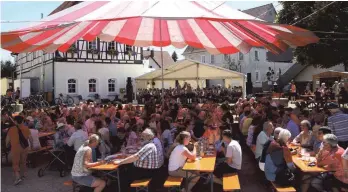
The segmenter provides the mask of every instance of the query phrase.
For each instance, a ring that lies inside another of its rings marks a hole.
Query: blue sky
[[[41,16],[42,12],[45,18],[47,15],[62,3],[62,1],[4,1],[0,1],[1,13],[1,21],[31,21],[39,20]],[[243,10],[271,3],[275,6],[278,12],[279,7],[277,1],[228,1],[227,4],[234,8]],[[2,31],[7,31],[19,28],[25,27],[28,23],[2,23],[0,29]],[[5,50],[1,49],[0,52],[0,60],[8,60],[12,58],[9,52]],[[171,53],[175,50],[179,55],[185,50],[181,49],[175,49],[172,45],[163,49]],[[179,60],[183,57],[179,56]],[[154,49],[159,49],[158,47]]]

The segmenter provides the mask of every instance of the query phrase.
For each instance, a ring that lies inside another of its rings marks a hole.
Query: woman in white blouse
[[[186,147],[189,143],[191,138],[190,133],[186,131],[181,131],[183,132],[180,132],[176,139],[176,143],[172,146],[172,150],[170,154],[169,160],[168,171],[169,175],[175,177],[186,177],[186,172],[181,169],[184,165],[187,159],[194,160],[195,160],[196,156],[196,150],[195,146],[192,152],[190,152]],[[191,190],[199,179],[199,177],[195,177],[195,178],[191,180],[188,186],[188,191],[192,191]],[[188,173],[188,176],[191,177],[193,173]]]
[[[303,120],[300,125],[301,129],[301,130],[300,134],[295,137],[292,143],[295,145],[299,145],[302,147],[307,147],[312,148],[314,143],[315,139],[314,135],[310,129],[311,125],[311,123],[307,120]]]

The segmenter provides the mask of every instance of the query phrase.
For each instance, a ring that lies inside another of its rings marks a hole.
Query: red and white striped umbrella
[[[77,40],[82,38],[92,42],[97,36],[103,41],[115,41],[125,44],[143,47],[152,46],[162,47],[172,45],[177,48],[182,48],[187,45],[197,48],[203,48],[212,54],[232,54],[240,51],[246,53],[254,46],[264,47],[273,52],[278,53],[290,47],[303,46],[320,40],[310,31],[293,26],[268,23],[218,2],[172,1],[100,1],[96,2],[83,2],[52,15],[25,28],[13,31],[1,33],[1,47],[15,53],[30,52],[41,50],[48,52],[53,52],[57,50],[64,52]]]

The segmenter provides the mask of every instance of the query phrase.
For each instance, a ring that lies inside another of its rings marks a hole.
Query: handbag
[[[25,149],[29,146],[28,140],[25,138],[21,130],[18,125],[15,126],[18,128],[19,142],[22,148]]]
[[[280,186],[291,186],[295,180],[295,177],[291,170],[289,168],[285,168],[283,169],[282,169],[278,172],[276,174],[275,183]]]

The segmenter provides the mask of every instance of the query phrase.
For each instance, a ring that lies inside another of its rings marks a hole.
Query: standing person
[[[20,89],[18,86],[17,89],[15,93],[15,98],[17,101],[20,97]]]
[[[202,137],[205,131],[204,126],[204,122],[206,115],[205,111],[201,111],[198,116],[194,122],[193,132],[194,138],[197,138],[198,139]]]
[[[110,135],[110,140],[111,144],[115,147],[117,144],[117,128],[116,124],[110,117],[106,117],[105,120],[106,126],[108,127]]]
[[[173,143],[173,138],[171,133],[171,129],[169,121],[162,119],[160,122],[160,126],[162,134],[161,136],[161,140],[163,144],[164,152],[164,153],[168,153],[167,152],[169,148]]]
[[[333,92],[336,98],[336,100],[339,94],[340,89],[338,81],[335,81],[335,82],[332,87]]]
[[[9,128],[6,139],[6,145],[7,147],[11,147],[12,161],[12,165],[15,175],[16,178],[14,184],[15,185],[19,184],[26,176],[27,172],[26,161],[28,153],[29,147],[28,138],[31,144],[33,143],[29,128],[25,126],[24,127],[23,121],[24,123],[24,118],[21,116],[17,116],[14,118],[15,122],[15,126]]]
[[[181,131],[183,132],[180,132],[176,139],[176,145],[170,148],[173,150],[169,150],[170,157],[169,155],[168,173],[169,175],[175,177],[186,177],[186,172],[182,170],[183,167],[187,159],[193,160],[193,162],[196,158],[196,150],[195,146],[192,152],[190,152],[186,146],[188,145],[191,139],[190,133],[185,131]],[[199,177],[196,177],[192,179],[188,185],[188,192],[190,192],[199,179]],[[191,177],[193,173],[188,173],[188,176]]]
[[[327,106],[332,115],[329,117],[328,118],[328,126],[332,131],[333,134],[337,136],[338,141],[338,145],[343,148],[347,148],[348,144],[348,114],[345,114],[340,110],[338,105],[334,103],[329,103],[328,106]]]
[[[92,148],[96,148],[98,146],[99,142],[99,136],[95,134],[94,134],[89,137],[89,139],[80,147],[75,156],[73,165],[71,173],[72,177],[72,180],[81,185],[90,187],[94,188],[94,192],[101,192],[105,187],[106,183],[105,181],[100,179],[93,176],[92,175],[90,170],[88,170],[89,168],[103,164],[104,164],[104,161],[96,162],[94,163],[92,160]]]
[[[222,184],[222,182],[221,178],[222,178],[224,174],[233,173],[237,172],[237,171],[241,170],[242,162],[242,152],[240,144],[236,141],[232,139],[232,131],[230,130],[223,130],[222,135],[223,140],[227,145],[225,149],[222,145],[221,147],[221,151],[225,154],[226,159],[224,163],[218,164],[213,173],[214,175],[214,182],[219,183],[217,184]]]
[[[293,103],[296,99],[296,86],[293,80],[292,79],[290,87],[291,100]]]

